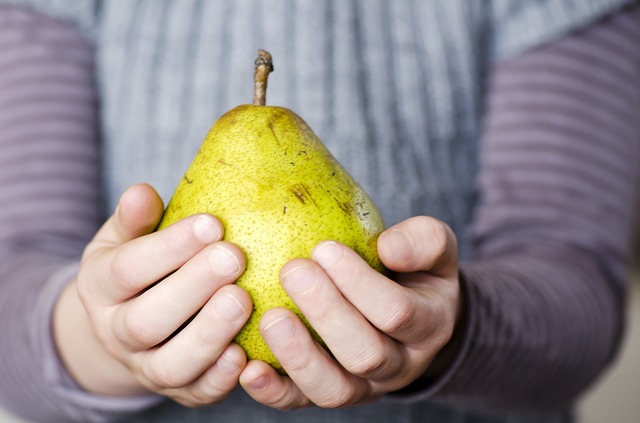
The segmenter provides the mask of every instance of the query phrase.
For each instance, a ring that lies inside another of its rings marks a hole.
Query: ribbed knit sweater
[[[275,1],[145,1],[71,2],[23,0],[45,15],[0,5],[0,240],[0,403],[37,422],[104,421],[120,418],[141,422],[260,421],[476,421],[545,422],[566,421],[572,403],[613,359],[622,334],[626,275],[640,179],[640,7],[617,11],[624,1],[542,1],[520,6],[508,1],[480,2],[359,1],[313,2]],[[309,409],[285,413],[258,406],[239,389],[223,404],[203,409],[187,409],[156,397],[132,398],[99,397],[78,389],[59,361],[50,334],[50,314],[59,290],[74,276],[82,249],[128,185],[149,181],[167,200],[213,121],[232,106],[250,101],[252,56],[260,46],[273,52],[277,66],[270,83],[269,104],[288,106],[304,117],[330,150],[371,195],[389,225],[418,214],[434,215],[451,225],[459,239],[466,308],[463,345],[454,363],[439,380],[416,386],[371,405],[340,410]]]

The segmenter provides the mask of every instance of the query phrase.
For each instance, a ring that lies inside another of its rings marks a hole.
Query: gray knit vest
[[[23,0],[52,15],[76,20],[96,45],[101,96],[106,213],[110,213],[122,192],[133,183],[150,182],[167,202],[214,120],[232,107],[251,101],[253,62],[258,47],[271,51],[276,67],[269,81],[268,104],[288,107],[303,117],[334,155],[371,196],[389,226],[416,214],[432,215],[447,222],[458,235],[462,258],[472,253],[465,239],[477,200],[476,178],[487,75],[492,65],[583,24],[623,1],[617,0],[550,0],[519,2],[507,0],[359,0],[307,1],[285,0],[180,0],[121,0],[82,2]],[[308,409],[283,413],[258,405],[239,389],[224,403],[205,409],[187,409],[169,401],[128,421],[135,422],[467,422],[531,422],[540,420],[515,417],[499,419],[478,416],[436,403],[384,399],[371,405],[337,410]],[[543,416],[544,423],[568,421],[565,415]]]

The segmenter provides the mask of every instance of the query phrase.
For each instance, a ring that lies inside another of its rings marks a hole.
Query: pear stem
[[[266,106],[266,96],[268,74],[274,70],[271,54],[264,50],[259,49],[258,52],[258,56],[255,61],[254,82],[254,86],[253,105],[260,106]]]

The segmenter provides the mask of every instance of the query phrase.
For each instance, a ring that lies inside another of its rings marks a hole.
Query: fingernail
[[[264,328],[264,332],[268,340],[273,343],[278,344],[283,344],[289,341],[293,337],[294,331],[294,326],[292,321],[288,316],[283,316],[271,322]]]
[[[388,257],[399,260],[407,260],[411,257],[412,251],[410,240],[407,237],[403,232],[396,229],[391,229],[384,232],[380,235],[380,245]]]
[[[215,297],[215,309],[219,316],[226,320],[232,321],[237,319],[242,316],[245,312],[244,308],[238,300],[232,295],[226,292],[223,292]]]
[[[281,279],[286,290],[295,293],[299,293],[307,290],[312,286],[315,276],[313,270],[307,265],[301,264],[290,269],[281,275]]]
[[[192,230],[197,239],[206,244],[214,242],[220,239],[221,234],[218,226],[212,216],[202,215],[197,217],[193,223]]]
[[[224,277],[235,275],[240,271],[240,264],[234,254],[231,253],[227,248],[222,245],[216,245],[209,253],[209,259],[214,273]]]
[[[332,241],[327,241],[322,243],[314,249],[312,255],[313,259],[325,269],[329,268],[336,264],[341,258],[343,254],[343,250],[336,242]]]
[[[257,391],[261,391],[265,390],[268,386],[269,384],[269,380],[268,376],[264,375],[263,375],[252,381],[248,384],[251,389]]]

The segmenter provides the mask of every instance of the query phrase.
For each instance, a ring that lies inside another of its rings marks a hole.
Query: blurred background
[[[640,262],[637,267],[633,272],[633,283],[630,298],[627,334],[621,351],[616,362],[586,394],[580,403],[578,411],[578,423],[640,423]],[[0,409],[0,423],[28,423],[11,415]],[[640,253],[635,255],[640,258]]]
[[[640,262],[634,270],[633,284],[630,298],[627,334],[622,349],[614,366],[605,373],[599,382],[586,394],[581,403],[579,422],[590,423],[640,423]],[[635,257],[640,257],[637,252]]]

